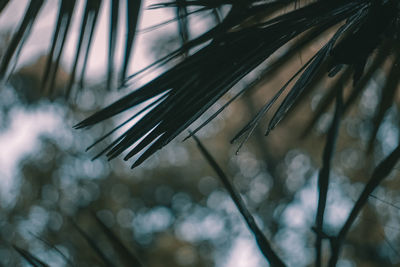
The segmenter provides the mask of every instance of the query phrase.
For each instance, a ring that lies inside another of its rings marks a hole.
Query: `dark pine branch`
[[[371,177],[360,196],[356,202],[345,223],[339,233],[336,237],[332,239],[332,254],[329,262],[329,266],[332,267],[336,266],[337,261],[346,236],[355,220],[361,211],[363,207],[367,202],[370,195],[379,185],[390,173],[395,166],[400,157],[400,143],[391,154],[387,157],[375,168]]]
[[[284,262],[280,258],[272,248],[269,242],[261,230],[256,223],[254,218],[249,211],[239,193],[229,179],[225,174],[221,168],[212,156],[207,150],[196,136],[197,135],[193,135],[193,139],[194,138],[200,150],[200,151],[207,161],[217,174],[221,181],[224,186],[230,195],[233,201],[242,215],[246,222],[256,239],[257,244],[260,250],[271,265],[272,266],[285,266]]]
[[[340,120],[342,113],[343,106],[342,93],[342,87],[337,91],[336,102],[336,106],[333,120],[330,128],[328,132],[326,143],[323,154],[322,161],[322,167],[319,173],[318,182],[319,196],[318,201],[318,205],[316,219],[316,236],[317,234],[316,243],[316,266],[320,267],[322,263],[322,255],[323,225],[324,215],[326,207],[330,175],[331,166],[331,162],[334,154],[335,146],[338,134]]]

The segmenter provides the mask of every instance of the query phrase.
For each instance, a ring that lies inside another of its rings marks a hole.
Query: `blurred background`
[[[68,102],[63,97],[78,36],[84,0],[80,2],[65,50],[54,93],[51,97],[43,93],[40,86],[57,12],[58,1],[47,1],[9,79],[0,86],[0,266],[30,266],[12,246],[22,248],[51,266],[132,266],[132,257],[137,257],[144,266],[210,266],[227,267],[268,265],[258,249],[254,239],[227,193],[190,138],[183,143],[184,134],[132,171],[129,164],[118,158],[109,162],[104,158],[90,160],[124,129],[112,134],[110,139],[85,153],[86,148],[131,114],[125,114],[84,131],[73,130],[72,126],[97,110],[149,80],[157,71],[132,81],[128,88],[110,92],[105,87],[109,2],[104,0],[89,58],[84,90],[80,91]],[[274,56],[243,80],[227,95],[193,125],[192,129],[199,125],[243,87],[256,78],[263,80],[224,111],[197,134],[239,190],[257,222],[283,259],[291,266],[309,266],[313,264],[315,235],[313,231],[317,202],[317,178],[327,131],[333,115],[333,104],[325,102],[327,84],[334,83],[344,88],[345,95],[350,95],[351,75],[346,78],[323,79],[306,94],[284,122],[267,137],[264,136],[268,115],[237,154],[238,143],[230,144],[230,140],[321,45],[313,43],[290,55],[279,71],[262,78],[260,72],[274,62]],[[388,107],[369,154],[368,147],[378,103],[383,94],[381,90],[388,62],[375,71],[365,91],[354,100],[341,124],[337,152],[334,158],[325,224],[327,233],[337,234],[377,163],[397,146],[399,134],[399,97]],[[400,266],[400,187],[398,166],[371,197],[347,239],[338,266]],[[141,17],[134,55],[129,70],[130,75],[180,46],[179,29],[176,21],[157,27],[152,26],[174,18],[174,11],[145,9],[153,2],[146,0]],[[14,0],[0,16],[0,57],[4,51],[23,14],[28,1]],[[194,37],[216,23],[212,17],[191,16],[190,32]],[[117,64],[122,58],[122,45],[117,51]],[[323,255],[329,256],[329,244],[325,243]],[[284,48],[276,53],[288,53]],[[119,37],[126,33],[121,29]]]

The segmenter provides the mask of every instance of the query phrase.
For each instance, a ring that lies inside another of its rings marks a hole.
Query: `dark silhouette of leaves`
[[[338,2],[323,4],[318,2],[277,17],[265,22],[233,31],[223,31],[245,15],[236,15],[234,8],[227,16],[223,22],[212,30],[202,35],[204,40],[214,38],[211,43],[150,82],[78,124],[75,128],[81,128],[89,126],[111,117],[161,94],[165,94],[165,99],[127,131],[108,151],[107,156],[111,159],[117,156],[133,144],[142,139],[126,156],[126,160],[148,147],[132,166],[137,166],[159,149],[167,144],[186,128],[232,87],[236,83],[260,64],[279,48],[301,33],[318,25],[327,25],[320,29],[321,32],[355,13],[360,7],[364,7],[362,3]],[[337,38],[348,28],[364,16],[361,8],[336,34],[318,53],[299,79],[269,125],[270,131],[283,117],[302,91],[308,84],[326,58]]]
[[[10,44],[8,46],[0,66],[0,79],[4,78],[5,75],[10,62],[16,51],[21,49],[24,43],[41,8],[44,2],[43,0],[34,0],[36,1],[31,1],[29,6],[19,27],[17,31],[13,37]],[[4,8],[7,2],[4,2],[1,6]]]
[[[62,0],[60,7],[58,17],[54,34],[50,52],[44,72],[42,83],[43,90],[49,82],[50,85],[49,90],[50,94],[53,92],[56,79],[57,71],[59,67],[62,54],[65,43],[67,36],[76,2],[75,0]]]
[[[82,89],[83,85],[84,75],[86,68],[87,62],[92,41],[94,31],[100,7],[102,0],[87,0],[83,18],[82,21],[81,29],[77,47],[76,54],[73,65],[69,82],[67,86],[66,93],[66,97],[69,97],[74,83],[77,69],[80,58],[81,53],[82,45],[86,44],[86,50],[84,56],[84,61],[81,70],[80,85]]]

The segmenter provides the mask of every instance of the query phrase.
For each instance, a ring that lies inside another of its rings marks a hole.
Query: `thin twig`
[[[376,196],[371,194],[371,195],[368,196],[372,198],[373,198],[383,203],[395,208],[400,210],[400,206],[398,206],[386,200],[379,198]]]
[[[400,253],[386,237],[385,234],[382,234],[382,236],[384,240],[391,250],[399,257],[400,257]]]

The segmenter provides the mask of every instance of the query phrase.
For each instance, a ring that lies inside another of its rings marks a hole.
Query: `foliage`
[[[304,136],[311,136],[311,130],[324,116],[332,103],[336,106],[328,128],[317,184],[319,193],[314,230],[315,236],[315,264],[320,267],[324,262],[331,266],[336,265],[350,229],[371,195],[391,173],[400,157],[399,137],[390,147],[390,151],[374,151],[375,146],[384,146],[386,141],[376,142],[380,129],[396,105],[395,100],[399,74],[398,34],[399,30],[399,4],[393,0],[278,1],[192,1],[182,0],[152,4],[149,9],[163,8],[176,10],[176,21],[179,29],[180,47],[157,60],[146,68],[129,76],[127,74],[142,3],[138,1],[126,1],[126,28],[124,59],[120,68],[114,68],[120,1],[110,1],[110,27],[106,89],[127,87],[129,83],[147,72],[159,70],[163,72],[125,96],[78,123],[74,128],[85,128],[97,124],[128,110],[135,112],[124,122],[94,142],[88,149],[104,140],[125,125],[130,125],[118,137],[99,152],[95,158],[105,154],[110,161],[129,149],[123,160],[137,157],[131,168],[136,167],[143,163],[159,149],[163,148],[197,120],[229,91],[236,91],[235,95],[206,119],[200,120],[200,125],[190,133],[191,137],[215,118],[238,97],[253,92],[274,75],[285,72],[297,53],[307,51],[308,60],[293,72],[277,92],[267,92],[268,100],[233,138],[232,143],[241,139],[237,152],[270,110],[281,100],[269,121],[265,135],[269,135],[281,121],[286,120],[290,112],[297,110],[314,89],[323,85],[325,92],[308,126],[301,120],[296,123],[304,127]],[[326,229],[325,220],[332,178],[332,167],[337,143],[341,126],[350,112],[363,119],[362,110],[353,107],[359,97],[366,94],[379,73],[385,73],[385,78],[379,84],[381,94],[376,109],[372,108],[370,136],[365,140],[361,140],[361,150],[378,159],[365,160],[364,166],[370,163],[371,178],[363,183],[363,188],[342,227],[331,233]],[[85,73],[89,52],[102,2],[98,0],[86,0],[80,34],[76,47],[76,54],[64,93],[68,98],[75,87],[83,88]],[[40,87],[53,95],[64,47],[77,1],[61,0],[52,42]],[[208,151],[196,139],[203,154],[219,176],[254,235],[261,251],[272,266],[284,266],[285,259],[270,245],[270,240],[256,224],[240,195]],[[8,79],[12,61],[16,59],[45,1],[33,0],[29,5],[18,29],[11,39],[0,65],[0,77]],[[215,21],[213,26],[197,36],[191,34],[190,17],[199,13],[209,14]],[[71,223],[106,265],[114,265],[93,240],[78,224]],[[113,233],[99,221],[102,228],[110,240],[127,259],[129,263],[138,262]],[[42,261],[25,249],[15,244],[16,251],[33,265],[43,265]],[[279,197],[285,197],[284,189],[274,184]],[[329,258],[323,246],[326,240],[330,247]],[[0,1],[0,11],[5,10],[8,1]],[[120,73],[117,87],[113,81],[115,73]],[[122,255],[113,255],[115,259],[124,259]],[[319,47],[310,53],[309,47]],[[242,81],[245,85],[237,90]],[[266,155],[263,160],[274,156]],[[381,255],[376,256],[379,263]]]

